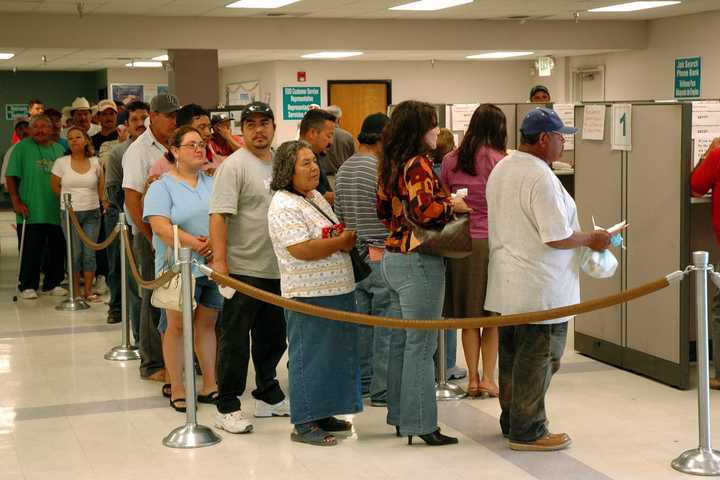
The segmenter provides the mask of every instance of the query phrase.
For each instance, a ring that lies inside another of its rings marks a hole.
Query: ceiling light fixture
[[[604,7],[589,9],[588,12],[598,13],[619,12],[631,12],[674,5],[680,4],[681,0],[673,0],[671,1],[636,1]]]
[[[352,57],[356,56],[363,55],[363,52],[353,51],[325,51],[302,55],[301,57],[307,59],[335,59]]]
[[[162,62],[156,61],[133,61],[126,64],[125,67],[138,68],[162,68]]]
[[[388,8],[391,10],[426,11],[433,11],[445,9],[466,4],[473,3],[474,0],[419,0],[412,2]]]
[[[0,60],[7,60],[12,58],[16,55],[13,53],[0,53]]]
[[[224,7],[229,8],[243,8],[266,9],[271,9],[283,7],[291,4],[299,2],[301,0],[240,0],[229,4]]]
[[[152,58],[153,61],[158,61],[160,62],[165,61],[169,61],[169,57],[167,54],[163,54]]]
[[[535,53],[531,51],[499,51],[497,52],[492,52],[472,55],[464,57],[467,59],[500,59],[518,57],[527,56]]]

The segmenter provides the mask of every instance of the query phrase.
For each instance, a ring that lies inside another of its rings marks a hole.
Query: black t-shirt
[[[115,129],[111,134],[106,136],[99,132],[91,137],[92,143],[95,149],[95,155],[99,154],[100,147],[104,142],[109,141],[118,140],[118,133]]]

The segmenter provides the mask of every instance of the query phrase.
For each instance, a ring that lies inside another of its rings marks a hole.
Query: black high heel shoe
[[[401,435],[399,426],[397,426],[395,427],[396,431],[396,435],[397,437],[401,437],[403,435]]]
[[[427,445],[432,446],[437,446],[454,444],[458,444],[458,439],[454,437],[447,436],[440,433],[440,429],[438,429],[431,433],[419,436]],[[408,439],[408,445],[412,445],[413,436],[409,434]]]

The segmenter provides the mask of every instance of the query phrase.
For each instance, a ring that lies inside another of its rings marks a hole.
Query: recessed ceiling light
[[[531,51],[500,51],[498,52],[492,52],[466,56],[466,59],[498,59],[518,57],[527,56],[535,53]]]
[[[162,62],[156,61],[135,61],[128,63],[125,65],[126,67],[145,68],[158,68],[162,67]]]
[[[681,0],[674,0],[670,1],[637,1],[603,7],[590,9],[588,12],[600,13],[601,12],[630,12],[642,10],[662,7],[680,4]]]
[[[16,55],[13,53],[0,53],[0,60],[7,60],[12,58]]]
[[[309,59],[333,59],[344,58],[362,55],[364,52],[352,51],[327,51],[325,52],[319,52],[308,54],[302,55],[302,58]]]
[[[152,58],[153,61],[160,61],[160,62],[169,60],[169,56],[167,54],[163,54]]]
[[[240,0],[226,5],[226,8],[244,8],[267,9],[271,9],[278,8],[295,3],[299,2],[301,0]]]
[[[389,8],[392,10],[399,10],[422,11],[433,11],[440,10],[457,6],[471,3],[475,0],[418,0],[416,1]]]

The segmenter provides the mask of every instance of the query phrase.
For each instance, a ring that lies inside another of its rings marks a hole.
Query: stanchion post
[[[694,475],[711,476],[720,475],[720,452],[712,449],[711,438],[710,415],[709,376],[708,331],[707,291],[708,259],[708,252],[698,251],[693,253],[693,259],[695,275],[697,330],[698,397],[699,447],[685,452],[675,459],[671,464],[673,468],[681,472]]]
[[[182,247],[179,253],[179,263],[181,268],[182,292],[183,333],[184,347],[184,368],[186,399],[186,424],[173,430],[168,436],[163,439],[163,444],[168,447],[175,448],[195,448],[213,445],[220,442],[221,438],[210,428],[197,423],[196,404],[196,387],[193,354],[193,316],[192,301],[194,292],[192,290],[191,252],[190,248]]]
[[[73,258],[73,244],[72,240],[73,236],[73,226],[70,217],[70,209],[72,205],[70,193],[63,193],[64,213],[64,217],[65,229],[67,233],[66,244],[67,269],[69,288],[69,297],[54,308],[63,311],[77,311],[91,308],[84,300],[76,296],[74,281]]]
[[[467,395],[461,387],[457,385],[448,382],[447,375],[447,347],[446,340],[447,330],[438,330],[437,366],[436,400],[440,401],[453,400],[458,400],[463,398]]]
[[[121,323],[122,335],[121,344],[110,349],[104,356],[105,359],[111,361],[122,361],[139,360],[140,356],[139,349],[130,343],[130,325],[128,307],[128,287],[126,261],[126,252],[125,237],[122,233],[127,231],[127,224],[124,213],[120,213],[117,226],[119,230],[121,273]]]

